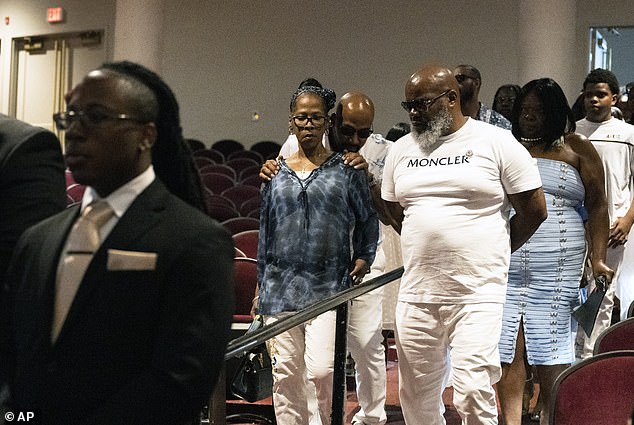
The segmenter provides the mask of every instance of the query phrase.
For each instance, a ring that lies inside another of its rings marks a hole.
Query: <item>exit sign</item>
[[[47,11],[47,22],[52,23],[56,23],[63,22],[64,18],[64,9],[60,7],[56,7],[58,8],[48,8]]]

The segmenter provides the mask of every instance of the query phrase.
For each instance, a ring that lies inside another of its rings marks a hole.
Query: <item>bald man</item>
[[[465,424],[497,424],[497,409],[493,384],[499,380],[501,371],[498,348],[510,253],[519,247],[534,233],[547,214],[539,173],[533,159],[509,132],[462,115],[458,84],[451,70],[431,64],[414,73],[406,83],[404,107],[410,118],[413,131],[394,144],[386,159],[381,192],[393,219],[401,225],[404,266],[396,312],[397,347],[399,366],[400,401],[406,423],[444,424],[442,393],[450,367],[453,374],[454,404]],[[510,217],[511,205],[515,213]]]
[[[329,144],[333,151],[348,151],[348,165],[353,165],[362,161],[362,167],[367,167],[370,188],[375,208],[381,220],[381,235],[375,259],[368,274],[363,280],[375,278],[401,265],[400,255],[394,255],[393,250],[387,252],[382,248],[387,244],[393,246],[400,244],[398,236],[391,227],[392,222],[380,194],[380,181],[387,152],[393,143],[373,131],[373,124],[375,109],[372,100],[362,92],[352,91],[343,95],[337,105],[335,113],[331,115],[331,124],[328,137],[324,142]],[[387,419],[384,406],[386,398],[386,384],[385,357],[382,332],[382,317],[383,287],[352,300],[349,311],[348,332],[348,348],[355,362],[356,390],[360,408],[352,420],[352,424],[383,425]],[[270,179],[277,171],[278,167],[275,161],[270,160],[263,166],[261,175],[266,179]],[[296,148],[291,139],[281,148],[281,155],[291,155]]]

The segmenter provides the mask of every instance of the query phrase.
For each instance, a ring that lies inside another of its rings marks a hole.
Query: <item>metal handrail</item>
[[[359,285],[349,288],[304,309],[288,317],[254,331],[231,340],[228,344],[225,356],[225,360],[244,354],[253,348],[263,343],[267,340],[321,314],[335,308],[341,304],[373,290],[383,286],[401,277],[403,273],[403,266],[391,271],[370,280]]]

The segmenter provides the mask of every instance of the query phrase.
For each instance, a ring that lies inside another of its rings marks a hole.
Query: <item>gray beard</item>
[[[423,153],[429,153],[436,144],[443,131],[449,128],[452,122],[452,118],[447,108],[444,108],[435,116],[433,120],[429,121],[426,129],[420,132],[414,129],[412,131],[415,140]]]

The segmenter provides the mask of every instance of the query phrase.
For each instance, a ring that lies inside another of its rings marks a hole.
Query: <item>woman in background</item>
[[[507,84],[499,87],[495,93],[492,108],[495,111],[501,114],[506,118],[511,120],[511,115],[515,101],[521,89],[519,85],[511,84]]]

